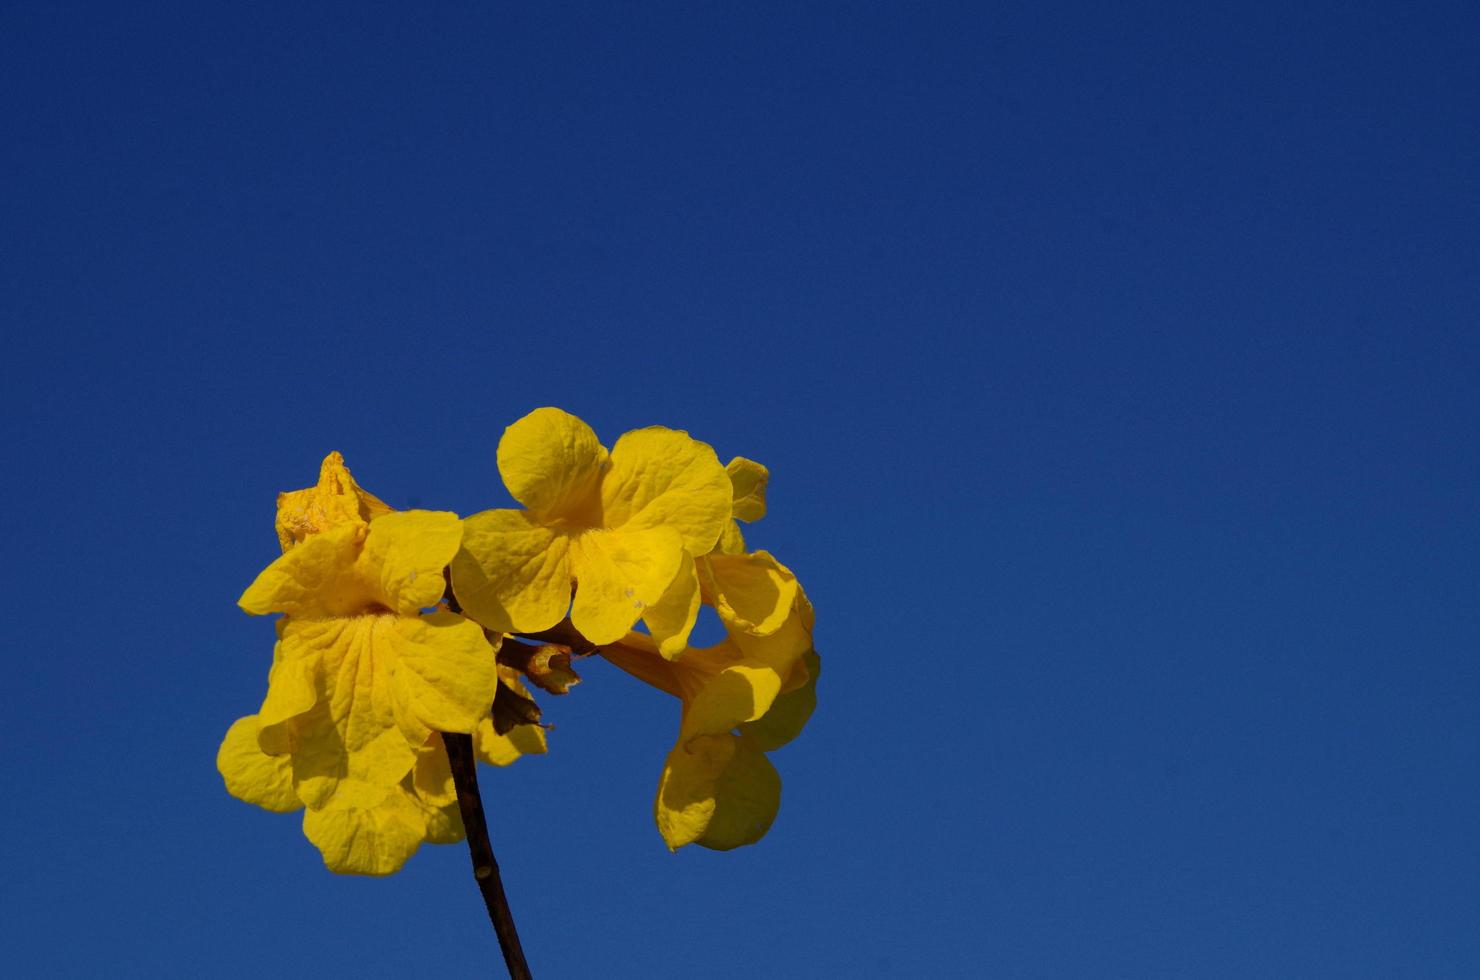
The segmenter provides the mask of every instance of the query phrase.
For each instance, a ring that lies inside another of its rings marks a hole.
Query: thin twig
[[[500,944],[506,965],[511,980],[531,980],[531,974],[520,943],[491,844],[477,781],[476,760],[471,735],[456,733],[444,733],[443,738],[448,755],[473,867],[473,872]]]

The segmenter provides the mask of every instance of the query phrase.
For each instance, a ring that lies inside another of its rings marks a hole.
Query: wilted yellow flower
[[[275,524],[281,547],[284,552],[309,536],[346,523],[364,524],[377,517],[392,513],[393,509],[378,498],[358,486],[344,462],[342,455],[336,451],[329,454],[323,461],[317,486],[279,494]]]
[[[694,599],[692,556],[706,554],[714,547],[731,514],[732,483],[711,448],[680,431],[655,426],[623,434],[609,454],[589,426],[574,416],[554,408],[539,408],[507,428],[496,456],[505,484],[526,510],[494,509],[466,518],[462,549],[451,565],[453,588],[467,615],[497,632],[538,632],[554,626],[569,612],[574,628],[594,644],[615,642],[641,617],[655,635],[667,637],[691,628]],[[683,594],[664,598],[676,581]]]
[[[801,731],[812,711],[820,662],[812,648],[812,609],[804,594],[797,588],[788,616],[766,637],[732,630],[723,642],[707,648],[685,650],[673,661],[662,656],[649,636],[632,631],[619,643],[604,647],[601,654],[627,672],[682,700],[679,739],[666,759],[655,802],[657,828],[671,850],[693,842],[720,851],[756,842],[768,831],[779,806],[781,780],[764,753],[786,744]]]

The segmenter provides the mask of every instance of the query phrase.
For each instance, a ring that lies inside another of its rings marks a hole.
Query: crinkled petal
[[[543,526],[527,512],[503,509],[486,511],[465,519],[461,549],[451,561],[453,590],[466,615],[489,629],[501,633],[543,631],[559,623],[571,605],[571,571],[569,561],[569,537]]]
[[[268,690],[258,714],[260,726],[265,732],[310,710],[317,701],[314,671],[316,660],[301,655],[292,657],[285,656],[283,643],[279,641],[275,648],[274,663],[269,673]]]
[[[343,874],[386,875],[397,872],[417,849],[426,835],[427,827],[424,813],[403,790],[398,789],[373,806],[334,805],[305,812],[303,829],[306,836],[320,851],[327,867],[332,871]]]
[[[344,463],[342,455],[338,451],[330,453],[323,461],[317,486],[280,494],[277,501],[276,530],[284,553],[308,537],[345,523],[366,523],[375,518],[392,512],[392,508],[359,486]]]
[[[249,613],[259,615],[280,612],[295,616],[315,617],[350,615],[367,607],[374,600],[365,582],[354,573],[354,566],[366,525],[344,524],[312,536],[282,555],[264,569],[238,600],[240,607]]]
[[[682,729],[685,738],[729,732],[739,724],[760,718],[769,710],[780,689],[782,678],[766,665],[743,663],[725,669],[708,680],[693,699],[687,703]]]
[[[670,659],[678,657],[686,647],[700,608],[700,589],[694,561],[686,553],[680,562],[677,574],[659,601],[646,609],[642,616],[662,656]]]
[[[747,522],[759,520],[766,515],[766,491],[769,475],[767,468],[758,462],[741,457],[734,457],[725,468],[732,485],[732,512],[734,519]]]
[[[295,727],[294,765],[301,795],[310,806],[323,806],[338,790],[338,781],[346,779],[383,787],[394,786],[409,772],[415,760],[415,750],[429,738],[431,728],[397,707],[407,700],[394,681],[403,649],[416,643],[416,633],[428,629],[421,621],[388,614],[321,620],[287,620],[281,641],[286,660],[317,658],[319,697],[315,709],[300,717]],[[315,538],[289,552],[293,555],[309,547]],[[408,630],[414,634],[410,640],[403,633]]]
[[[433,731],[471,733],[492,704],[498,682],[496,650],[476,623],[444,609],[415,618],[401,616],[383,636],[393,649],[391,684],[397,716],[408,735],[420,732],[420,725]]]
[[[231,725],[218,751],[217,765],[229,793],[237,798],[275,812],[291,812],[303,806],[293,787],[291,760],[285,755],[267,755],[258,744],[258,718],[254,714],[239,719]]]
[[[738,631],[763,636],[776,632],[792,613],[798,590],[796,577],[767,552],[761,551],[748,555],[714,554],[700,559],[698,563],[706,600],[711,602],[729,632]]]
[[[660,600],[686,557],[680,535],[672,528],[660,526],[642,529],[590,530],[573,539],[571,550],[571,571],[577,582],[570,619],[578,632],[593,644],[611,643],[623,637],[647,608]]]
[[[443,571],[458,551],[462,535],[462,522],[451,512],[407,511],[386,515],[371,525],[356,563],[355,573],[368,583],[378,603],[404,615],[415,615],[420,609],[437,605],[447,588]]]
[[[793,672],[807,675],[805,682],[778,695],[767,712],[757,720],[742,724],[741,730],[761,751],[772,751],[790,742],[800,734],[816,707],[816,687],[820,669],[820,659],[815,652],[809,652]]]
[[[688,551],[698,556],[710,552],[731,515],[731,483],[712,448],[683,432],[657,426],[625,433],[613,447],[609,469],[601,483],[601,501],[605,528],[668,526],[678,530]]]
[[[545,407],[535,410],[506,428],[497,450],[498,467],[505,483],[513,497],[541,518],[585,518],[596,502],[596,489],[608,456],[593,430],[582,420],[557,408]]]

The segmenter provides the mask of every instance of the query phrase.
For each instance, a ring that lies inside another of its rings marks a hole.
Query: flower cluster
[[[780,781],[766,754],[797,736],[812,710],[820,665],[812,646],[812,609],[792,572],[765,551],[748,552],[738,522],[764,516],[767,469],[742,457],[722,466],[712,448],[682,432],[657,426],[625,433],[608,452],[586,423],[556,408],[539,408],[508,428],[497,448],[498,469],[521,509],[492,509],[460,520],[451,512],[395,511],[356,485],[337,453],[327,457],[317,487],[279,496],[277,528],[283,554],[258,576],[239,602],[251,614],[279,613],[277,646],[262,708],[230,727],[217,760],[231,794],[277,812],[305,808],[304,831],[334,871],[383,875],[397,870],[421,843],[460,840],[462,828],[442,733],[471,733],[481,759],[499,765],[546,749],[539,711],[524,681],[559,695],[577,681],[571,659],[599,653],[628,673],[680,699],[679,735],[664,764],[654,805],[658,828],[670,849],[693,843],[722,850],[757,841],[768,829],[779,805]],[[687,642],[702,604],[714,608],[727,633],[725,641],[699,649]]]

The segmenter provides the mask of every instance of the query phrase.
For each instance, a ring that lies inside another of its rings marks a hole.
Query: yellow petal
[[[593,644],[611,643],[621,639],[650,606],[658,602],[677,573],[680,563],[686,557],[680,535],[670,527],[659,526],[642,529],[590,530],[572,539],[570,567],[577,584],[571,612],[572,626]]]
[[[287,620],[282,639],[285,660],[316,658],[320,689],[318,704],[294,723],[294,768],[301,796],[310,806],[321,807],[338,794],[344,779],[382,788],[394,786],[410,771],[420,748],[434,731],[471,731],[490,706],[496,682],[495,654],[476,625],[446,610],[420,617],[402,617],[389,614],[324,620]]]
[[[798,590],[796,577],[764,550],[750,555],[713,554],[700,559],[698,563],[706,600],[712,604],[729,632],[739,631],[764,636],[776,632],[792,613]]]
[[[398,871],[417,849],[426,835],[427,823],[423,811],[400,789],[373,806],[332,806],[305,811],[303,830],[306,836],[320,851],[329,870],[342,874],[387,875]]]
[[[775,631],[765,636],[759,636],[741,631],[730,632],[729,637],[748,659],[767,664],[782,678],[790,677],[796,664],[812,647],[813,612],[811,606],[802,590],[798,587],[792,611]]]
[[[601,483],[601,501],[605,528],[669,526],[678,530],[689,553],[705,555],[713,548],[731,514],[731,483],[712,448],[683,432],[658,426],[625,433],[612,449],[609,469]]]
[[[491,630],[502,633],[537,632],[551,628],[563,618],[571,603],[571,572],[568,558],[570,538],[542,525],[527,512],[503,509],[485,511],[464,520],[462,548],[451,561],[452,588],[466,615]]]
[[[751,522],[761,519],[766,514],[766,491],[769,475],[767,468],[760,463],[741,457],[734,457],[725,468],[732,485],[732,513],[736,520]]]
[[[458,551],[462,535],[462,522],[451,512],[408,511],[386,515],[371,525],[355,565],[355,574],[364,580],[378,603],[405,615],[413,615],[423,608],[436,605],[442,598],[446,585],[443,571]]]
[[[263,570],[238,601],[241,608],[250,614],[263,615],[275,612],[308,617],[350,615],[367,607],[374,599],[365,582],[353,572],[366,525],[344,524],[312,536],[282,555]]]
[[[596,488],[607,458],[606,452],[589,426],[577,417],[556,408],[546,407],[534,410],[506,429],[497,449],[498,467],[506,485],[514,498],[541,518],[588,518],[596,500]]]
[[[659,831],[671,851],[695,841],[703,835],[716,809],[714,789],[720,774],[733,757],[738,740],[730,734],[697,737],[674,748],[666,759],[655,802],[655,817]]]
[[[490,718],[484,718],[479,724],[474,734],[475,751],[481,761],[497,766],[507,766],[523,756],[545,754],[547,750],[545,731],[539,725],[518,725],[502,735],[497,733]]]
[[[746,554],[747,548],[744,537],[737,523],[732,520],[727,522],[712,553],[725,554]]]
[[[434,807],[424,803],[420,804],[426,821],[425,842],[433,844],[449,844],[463,841],[466,835],[458,804],[454,802],[440,807]]]
[[[359,487],[348,470],[340,453],[332,451],[323,461],[317,486],[306,489],[280,494],[277,503],[276,530],[284,553],[308,537],[344,523],[366,523],[375,518],[392,512],[392,508],[373,495]]]
[[[411,771],[417,755],[393,722],[373,727],[357,717],[352,723],[332,716],[328,702],[320,702],[314,709],[289,723],[293,738],[292,764],[296,790],[301,800],[311,808],[320,808],[332,803],[370,805],[379,801]],[[371,709],[356,713],[382,722]]]
[[[293,787],[291,760],[285,755],[266,755],[258,744],[258,716],[250,715],[237,720],[229,729],[218,751],[217,765],[230,795],[274,812],[290,812],[303,806]]]
[[[735,750],[731,759],[721,772],[713,787],[715,806],[702,834],[696,841],[700,846],[716,850],[727,850],[759,841],[774,822],[780,803],[781,780],[774,767],[759,748],[745,738],[735,739]]]
[[[422,726],[434,731],[471,733],[492,704],[497,685],[496,648],[489,643],[479,625],[444,609],[415,618],[399,617],[385,636],[392,649],[390,682],[398,717],[414,719],[415,725],[402,718],[402,729],[412,734]]]
[[[797,668],[807,676],[805,682],[778,695],[767,712],[757,720],[742,724],[740,729],[761,751],[772,751],[786,744],[798,736],[815,709],[817,680],[820,673],[820,660],[816,652],[809,652]]]
[[[434,733],[419,752],[411,775],[412,787],[421,800],[435,807],[442,807],[456,802],[456,792],[449,759],[440,733]]]
[[[659,601],[646,609],[642,616],[662,656],[672,659],[682,654],[695,623],[700,605],[700,591],[694,560],[685,554],[681,560],[677,574]]]
[[[743,663],[727,668],[709,679],[686,707],[682,729],[685,737],[726,733],[742,723],[758,719],[769,710],[780,689],[782,678],[769,668],[758,664]]]
[[[275,648],[273,665],[269,673],[268,691],[258,714],[260,726],[266,731],[310,710],[317,700],[314,678],[315,659],[304,655],[304,648],[298,647],[296,656],[288,657],[280,640]]]

